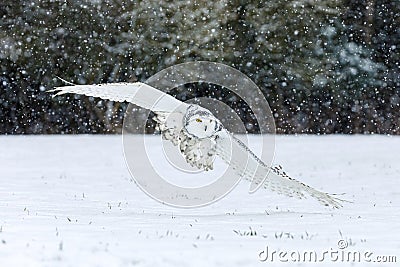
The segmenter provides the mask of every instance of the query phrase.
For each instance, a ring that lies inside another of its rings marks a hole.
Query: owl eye
[[[197,117],[196,122],[202,122],[202,120],[198,118]]]

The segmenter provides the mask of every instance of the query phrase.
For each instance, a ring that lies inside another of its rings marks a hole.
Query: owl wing
[[[226,130],[224,128],[219,134],[220,137],[216,139],[216,147],[217,155],[219,156],[234,169],[236,173],[252,183],[251,188],[252,193],[260,187],[291,197],[296,197],[302,199],[309,196],[315,199],[323,205],[338,208],[342,207],[343,200],[337,198],[333,195],[317,190],[287,175],[280,166],[272,167],[268,166],[264,163],[242,142]]]
[[[189,105],[153,87],[141,82],[137,82],[135,83],[115,83],[91,85],[70,85],[56,88],[47,92],[57,92],[54,96],[70,93],[80,94],[120,102],[129,102],[144,108],[152,110],[154,112],[159,112],[170,113],[179,111],[183,112],[187,107]]]
[[[183,117],[186,115],[189,105],[153,87],[143,83],[138,82],[134,83],[115,83],[91,85],[75,85],[63,80],[63,81],[71,85],[56,88],[47,92],[56,92],[55,96],[71,93],[78,94],[120,102],[129,102],[144,108],[152,110],[156,115],[153,119],[158,122],[157,126],[161,133],[164,139],[171,141],[174,145],[178,145],[181,152],[189,164],[200,169],[207,170],[213,169],[213,161],[215,153],[215,143],[207,139],[199,139],[189,135],[183,127]]]

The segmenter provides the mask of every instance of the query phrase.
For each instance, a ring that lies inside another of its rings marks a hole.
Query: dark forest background
[[[400,0],[339,0],[201,1],[132,1],[110,0],[33,1],[2,0],[0,6],[0,133],[7,134],[36,133],[115,133],[121,131],[123,117],[127,104],[74,95],[53,98],[45,91],[63,84],[57,76],[78,84],[144,81],[162,69],[175,64],[198,60],[220,62],[236,68],[247,75],[261,88],[273,111],[278,133],[365,133],[400,134]],[[202,94],[202,86],[192,88],[190,98]],[[229,104],[238,111],[242,108],[241,102]],[[251,116],[244,119],[252,126]]]

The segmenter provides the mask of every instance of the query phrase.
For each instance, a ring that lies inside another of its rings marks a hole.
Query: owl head
[[[220,131],[222,127],[221,122],[209,111],[197,105],[190,105],[184,118],[184,126],[187,132],[191,135],[201,139],[204,138],[208,138],[214,136],[216,132]]]

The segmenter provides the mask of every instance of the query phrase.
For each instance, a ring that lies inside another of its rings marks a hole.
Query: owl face
[[[215,118],[209,111],[197,106],[196,109],[189,108],[189,112],[185,118],[185,128],[188,133],[199,138],[208,138],[212,136],[221,129],[221,124],[218,119]]]

